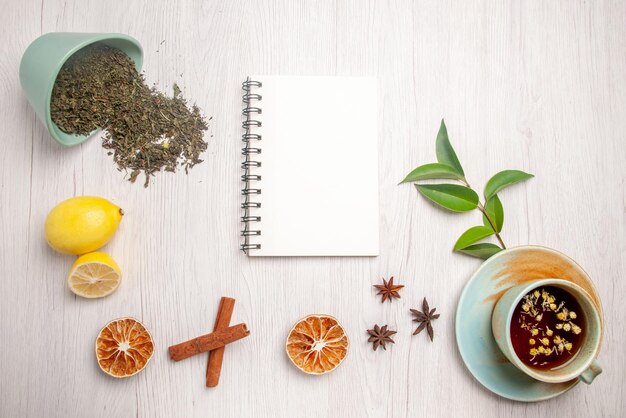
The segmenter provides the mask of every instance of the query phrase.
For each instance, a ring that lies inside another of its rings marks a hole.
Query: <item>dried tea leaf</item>
[[[137,72],[133,61],[122,51],[100,43],[95,43],[84,48],[72,56],[64,65],[59,73],[53,89],[51,105],[51,115],[54,122],[64,132],[72,134],[88,134],[97,129],[106,129],[102,146],[109,151],[120,170],[131,171],[128,180],[134,183],[141,172],[145,175],[144,186],[148,186],[151,176],[160,171],[176,172],[177,168],[184,167],[185,171],[203,161],[198,156],[208,148],[203,136],[208,127],[207,122],[197,106],[189,106],[182,96],[178,85],[173,85],[173,97],[168,97],[146,84],[143,75]]]

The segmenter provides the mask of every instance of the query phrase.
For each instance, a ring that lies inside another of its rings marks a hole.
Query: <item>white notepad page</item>
[[[260,216],[262,220],[249,227],[261,231],[261,235],[250,239],[251,243],[261,243],[261,249],[248,251],[250,256],[377,256],[379,251],[377,119],[377,85],[375,77],[314,77],[250,76],[251,80],[261,81],[263,86],[253,91],[262,95],[262,100],[254,105],[262,108],[262,114],[254,116],[262,122],[262,127],[250,131],[262,134],[262,140],[253,145],[263,149],[258,157],[263,166],[250,171],[263,177],[255,186],[263,191],[255,199],[261,202],[261,207],[250,211],[251,216]]]

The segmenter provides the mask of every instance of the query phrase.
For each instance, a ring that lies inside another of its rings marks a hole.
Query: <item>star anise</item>
[[[366,330],[370,335],[368,342],[373,343],[373,350],[376,351],[378,346],[382,346],[383,349],[386,350],[386,343],[395,343],[391,337],[393,335],[397,333],[396,331],[388,330],[388,324],[380,327],[376,324],[373,329]]]
[[[391,303],[393,297],[400,298],[398,291],[405,286],[403,285],[394,285],[393,281],[395,280],[392,276],[387,282],[383,277],[383,285],[372,285],[379,290],[378,295],[382,295],[382,299],[381,303],[384,303],[388,298]]]
[[[429,305],[425,297],[422,305],[422,311],[415,309],[410,309],[411,313],[416,317],[413,321],[420,323],[420,324],[413,334],[413,335],[417,335],[426,328],[431,341],[433,341],[433,335],[434,337],[431,321],[439,318],[441,314],[435,314],[436,308],[430,309]]]

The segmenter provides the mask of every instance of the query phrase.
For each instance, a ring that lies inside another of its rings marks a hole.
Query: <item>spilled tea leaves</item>
[[[143,75],[137,72],[134,62],[122,51],[96,42],[75,53],[63,66],[53,88],[51,104],[51,116],[55,124],[66,133],[86,135],[97,129],[106,129],[102,146],[109,150],[120,171],[130,171],[129,181],[134,182],[142,172],[145,176],[144,187],[148,186],[150,177],[160,170],[174,172],[182,166],[186,171],[202,161],[198,156],[208,148],[203,136],[208,127],[206,120],[196,105],[189,107],[178,86],[174,85],[173,97],[169,97],[146,84]]]

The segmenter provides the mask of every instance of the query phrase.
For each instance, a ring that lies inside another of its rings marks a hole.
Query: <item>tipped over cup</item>
[[[91,44],[99,42],[120,50],[127,54],[134,61],[137,71],[141,70],[143,59],[143,49],[137,40],[127,35],[114,33],[91,33],[51,32],[43,35],[33,41],[27,48],[22,57],[19,72],[20,83],[28,100],[35,111],[39,119],[43,122],[51,136],[62,145],[69,146],[80,144],[91,136],[95,131],[87,135],[70,134],[62,131],[52,120],[50,109],[52,94],[55,82],[60,70],[65,63],[74,53]]]

